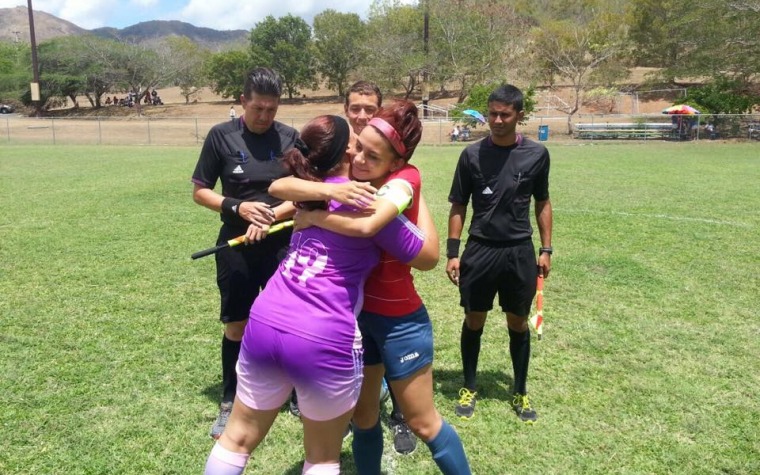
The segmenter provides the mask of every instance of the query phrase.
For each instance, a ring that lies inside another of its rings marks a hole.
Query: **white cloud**
[[[311,24],[315,15],[329,8],[346,13],[358,13],[363,19],[367,16],[371,0],[344,0],[335,5],[330,5],[323,1],[307,0],[269,0],[246,3],[219,4],[205,0],[190,0],[181,13],[181,19],[198,26],[204,26],[221,30],[240,29],[250,29],[270,15],[276,18],[280,18],[289,14],[303,18],[307,23]],[[415,3],[411,0],[408,0],[404,3]]]
[[[130,3],[138,7],[152,7],[160,5],[158,0],[131,0]]]
[[[0,8],[13,8],[17,6],[21,6],[26,7],[27,5],[28,4],[24,1],[20,0],[0,0]],[[35,8],[36,10],[36,5]]]
[[[108,20],[110,16],[120,14],[124,7],[120,8],[118,0],[100,0],[96,1],[86,0],[66,0],[62,2],[56,2],[64,4],[58,10],[60,14],[57,15],[85,29],[90,29],[100,27],[108,24]]]
[[[106,25],[111,16],[119,14],[119,1],[115,0],[34,0],[32,3],[34,11],[43,11],[73,23],[83,28],[90,29]],[[6,8],[18,6],[26,7],[28,2],[22,2],[18,0],[0,0],[0,8]]]

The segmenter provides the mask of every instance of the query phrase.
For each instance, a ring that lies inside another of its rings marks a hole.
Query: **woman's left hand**
[[[320,213],[324,213],[327,211],[321,210],[314,210],[308,211],[298,209],[293,219],[294,223],[293,230],[298,231],[314,226],[314,221],[320,219]]]

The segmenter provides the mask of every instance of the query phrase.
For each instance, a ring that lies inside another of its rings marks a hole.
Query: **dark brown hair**
[[[342,118],[331,115],[322,115],[311,120],[302,128],[295,147],[284,153],[283,161],[287,169],[296,177],[310,181],[321,181],[335,171],[341,165],[342,160],[335,162],[334,158],[335,153],[342,153],[341,158],[345,155],[347,140],[341,136],[339,125],[336,121],[346,121]],[[324,201],[299,203],[300,207],[311,209],[327,207]],[[343,127],[348,131],[347,122]]]
[[[407,162],[410,160],[413,153],[421,138],[422,132],[422,125],[418,116],[418,108],[413,102],[406,100],[396,100],[391,105],[381,108],[374,117],[381,118],[390,124],[396,131],[399,135],[406,149],[406,154],[400,158]]]
[[[345,106],[349,106],[349,96],[353,93],[358,93],[359,95],[363,95],[370,96],[375,95],[377,98],[377,105],[379,108],[382,104],[383,96],[378,86],[371,82],[362,80],[355,83],[351,86],[345,94]]]

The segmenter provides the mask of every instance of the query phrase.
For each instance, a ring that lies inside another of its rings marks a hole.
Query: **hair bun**
[[[305,142],[299,138],[298,137],[295,141],[294,146],[304,157],[308,157],[310,150],[308,146]]]

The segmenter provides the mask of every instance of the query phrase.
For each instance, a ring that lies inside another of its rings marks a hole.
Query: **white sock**
[[[214,446],[207,460],[205,468],[204,475],[242,475],[244,471],[250,455],[246,454],[233,452],[226,449],[217,442]]]
[[[340,463],[312,464],[307,461],[305,461],[303,466],[302,475],[340,475]]]

